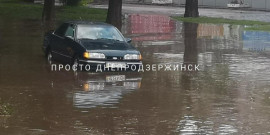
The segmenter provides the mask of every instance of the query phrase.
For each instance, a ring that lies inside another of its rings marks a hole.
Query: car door
[[[67,57],[68,58],[65,54],[65,34],[69,25],[70,24],[65,23],[61,25],[54,33],[53,44],[51,48],[52,49],[52,53],[53,53],[56,59],[64,61],[67,61]]]
[[[65,33],[65,38],[63,42],[64,51],[63,54],[69,58],[69,61],[67,62],[71,62],[74,60],[72,59],[75,53],[74,46],[76,46],[75,37],[75,26],[73,24],[69,24]]]

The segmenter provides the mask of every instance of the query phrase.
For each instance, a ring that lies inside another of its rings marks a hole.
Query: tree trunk
[[[189,23],[185,22],[183,23],[184,31],[184,42],[185,46],[184,57],[184,64],[197,64],[198,59],[198,55],[197,40],[197,32],[198,24],[194,23]]]
[[[109,0],[109,6],[107,16],[106,22],[113,25],[119,29],[121,32],[122,24],[122,0]]]
[[[198,6],[198,0],[186,0],[185,11],[184,17],[199,17]]]
[[[185,45],[183,66],[187,67],[186,68],[186,69],[181,76],[182,76],[181,81],[182,85],[181,85],[183,89],[187,90],[191,90],[192,84],[191,78],[192,74],[196,74],[195,69],[194,67],[197,65],[198,61],[198,56],[197,37],[197,32],[198,24],[194,23],[189,23],[185,22],[183,23],[184,41],[184,45]],[[192,72],[188,70],[188,65],[192,65]],[[190,98],[187,98],[188,102],[192,101],[190,99]]]
[[[55,10],[54,12],[55,8],[55,0],[45,0],[44,3],[43,11],[42,16],[42,21],[45,26],[45,32],[47,32],[54,29],[54,24]]]

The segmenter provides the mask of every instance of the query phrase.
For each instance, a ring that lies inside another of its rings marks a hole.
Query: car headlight
[[[84,58],[91,59],[89,58],[100,59],[105,59],[105,55],[102,53],[95,53],[85,52],[84,54]]]
[[[141,60],[142,58],[143,57],[139,54],[140,55],[136,54],[126,54],[124,57],[125,60]]]

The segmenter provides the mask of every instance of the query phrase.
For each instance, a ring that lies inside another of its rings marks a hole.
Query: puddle
[[[269,32],[259,32],[245,31],[243,26],[227,25],[193,24],[177,22],[165,16],[153,15],[141,15],[135,14],[128,17],[122,28],[124,34],[133,39],[133,44],[143,53],[144,63],[152,64],[167,63],[196,63],[201,65],[201,71],[196,72],[164,71],[135,74],[127,72],[123,73],[105,73],[89,74],[84,72],[77,74],[70,72],[51,72],[41,50],[42,42],[42,33],[39,22],[31,21],[20,21],[12,22],[1,19],[0,24],[0,94],[1,101],[12,105],[13,111],[9,118],[5,119],[0,129],[1,133],[8,134],[26,133],[31,134],[140,134],[253,134],[269,134],[270,89]]]

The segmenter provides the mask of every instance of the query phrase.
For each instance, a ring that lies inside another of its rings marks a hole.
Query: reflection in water
[[[196,72],[165,71],[153,72],[145,72],[140,75],[127,72],[123,73],[93,73],[81,72],[77,75],[72,72],[51,72],[49,67],[40,48],[42,44],[42,30],[38,21],[29,20],[13,21],[0,19],[0,95],[0,99],[5,103],[9,103],[12,107],[12,114],[6,119],[0,119],[0,134],[125,134],[208,134],[269,134],[270,116],[269,112],[270,100],[270,84],[270,60],[267,52],[268,44],[267,33],[256,33],[244,31],[242,26],[228,25],[217,25],[201,24],[197,26],[174,21],[164,16],[138,15],[139,21],[128,19],[123,28],[125,35],[134,39],[134,44],[143,54],[145,63],[155,64],[164,63],[197,63],[202,65],[202,71]],[[247,51],[250,45],[262,45],[265,51]],[[146,31],[142,29],[133,34],[130,28],[137,24],[145,26]],[[157,23],[156,19],[161,19],[162,24]]]
[[[108,106],[114,108],[113,104],[114,105],[117,104],[124,94],[131,92],[140,88],[141,84],[141,79],[142,79],[139,74],[137,75],[121,75],[99,74],[92,74],[86,75],[82,73],[81,72],[78,76],[78,83],[79,89],[83,89],[81,91],[77,91],[73,92],[73,103],[75,107],[80,108],[91,108],[99,106],[104,107]]]
[[[165,86],[171,87],[170,91],[175,87],[184,94],[177,96],[184,100],[174,104],[177,112],[174,116],[180,116],[178,127],[174,129],[179,133],[210,134],[256,133],[267,133],[269,126],[261,127],[257,126],[255,121],[262,123],[270,123],[263,118],[269,117],[268,112],[262,110],[269,110],[265,104],[270,100],[264,95],[269,95],[269,76],[267,67],[270,67],[268,60],[269,56],[265,53],[250,54],[245,51],[246,45],[246,41],[250,43],[254,45],[263,43],[257,41],[261,40],[267,45],[266,33],[261,37],[253,35],[247,40],[245,33],[242,26],[230,25],[217,25],[205,24],[193,25],[184,23],[183,26],[185,36],[181,37],[177,30],[182,29],[182,25],[176,25],[175,35],[164,40],[146,41],[135,41],[134,44],[139,47],[148,63],[155,61],[157,63],[175,63],[196,62],[202,65],[202,71],[192,74],[172,72],[169,78],[176,81],[180,81],[180,90],[178,82],[171,82],[174,86],[166,85],[169,81],[165,79],[157,79],[164,76],[163,72],[155,73],[156,83],[165,83]],[[159,99],[160,103],[173,103],[170,101],[166,102]],[[146,35],[136,37],[136,38],[150,36],[150,33]],[[185,30],[188,25],[192,27],[189,27],[187,33]],[[152,22],[144,22],[149,24]],[[158,90],[162,91],[162,87]],[[177,105],[180,107],[178,111]],[[253,114],[251,119],[250,114]],[[257,109],[254,110],[255,105]],[[249,126],[245,126],[247,123]]]
[[[170,17],[166,16],[156,15],[147,15],[131,14],[128,19],[128,23],[123,31],[128,34],[131,35],[136,36],[132,39],[135,41],[153,41],[157,40],[159,41],[164,40],[168,40],[172,39],[175,35],[172,33],[175,33],[176,27],[176,22],[171,20]],[[145,36],[140,36],[140,35],[144,35]]]
[[[198,34],[197,35],[196,33],[197,37],[208,38],[212,39],[217,38],[223,37],[224,35],[224,29],[223,25],[219,25],[203,24],[196,24],[199,25],[193,30],[197,31]],[[198,27],[198,30],[197,28]]]
[[[246,51],[253,52],[263,53],[268,52],[270,51],[270,32],[251,31],[243,31],[243,39],[244,45],[243,49]]]
[[[184,55],[184,63],[187,64],[197,64],[198,57],[197,40],[197,34],[198,24],[194,23],[183,23],[184,29],[184,42],[185,46]]]

